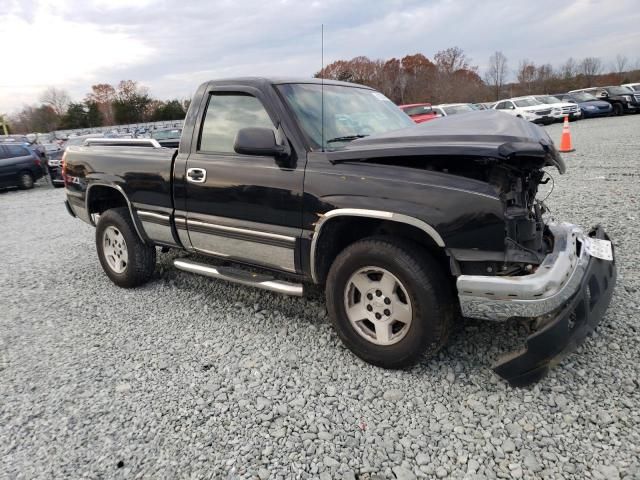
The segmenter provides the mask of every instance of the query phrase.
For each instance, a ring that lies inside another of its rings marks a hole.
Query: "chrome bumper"
[[[580,228],[574,225],[564,223],[548,225],[554,236],[554,248],[533,274],[514,277],[463,275],[458,277],[457,288],[463,316],[478,319],[504,321],[513,317],[532,318],[553,312],[566,303],[579,289],[590,258],[585,248],[578,248],[584,234]]]

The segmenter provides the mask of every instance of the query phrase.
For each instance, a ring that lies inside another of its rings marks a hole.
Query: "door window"
[[[29,153],[25,148],[18,145],[5,145],[5,149],[7,150],[8,156],[10,158],[26,156],[30,155],[29,154]]]
[[[210,95],[201,133],[199,145],[199,150],[203,152],[228,153],[235,153],[233,146],[236,134],[241,128],[254,127],[271,128],[276,132],[273,123],[263,105],[256,97],[242,93],[215,93]]]

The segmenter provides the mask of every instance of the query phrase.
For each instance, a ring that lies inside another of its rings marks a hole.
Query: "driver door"
[[[279,164],[274,157],[237,154],[232,146],[239,129],[249,127],[272,128],[281,141],[287,141],[274,113],[268,110],[260,91],[248,87],[209,91],[200,125],[196,145],[187,159],[185,171],[186,227],[192,247],[198,252],[289,272],[298,272],[295,253],[301,233],[302,219],[302,198],[304,163],[295,161],[295,157],[286,165]]]

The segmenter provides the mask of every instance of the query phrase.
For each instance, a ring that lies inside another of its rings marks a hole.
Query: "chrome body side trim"
[[[303,292],[303,286],[301,285],[274,279],[270,277],[230,268],[212,266],[185,259],[175,259],[173,262],[175,267],[181,270],[243,285],[249,286],[293,296],[302,296]]]
[[[136,212],[141,220],[142,226],[148,238],[154,241],[170,245],[177,245],[172,232],[170,215],[157,213],[144,210],[137,210]]]
[[[567,224],[550,224],[549,227],[554,236],[554,249],[547,256],[535,272],[529,275],[508,277],[471,275],[460,275],[457,280],[458,295],[463,316],[488,320],[504,321],[515,317],[532,318],[549,313],[560,307],[572,297],[580,286],[590,258],[585,248],[578,248],[584,233],[575,225]]]
[[[129,199],[123,189],[118,185],[99,182],[95,182],[88,185],[85,195],[85,208],[88,215],[89,213],[89,207],[90,193],[91,189],[95,186],[102,186],[111,188],[115,189],[121,193],[125,199],[135,228],[136,232],[143,243],[147,243],[144,236],[141,233],[140,228],[138,224],[137,218],[134,214],[132,205]],[[96,226],[90,214],[89,217],[89,222],[92,226]]]
[[[230,232],[235,232],[254,236],[273,239],[291,242],[291,243],[295,243],[295,237],[293,237],[254,230],[209,223],[190,219],[187,220],[189,226],[190,225],[208,227],[218,230],[222,230]]]
[[[143,210],[137,210],[137,214],[142,217],[146,217],[148,218],[161,220],[170,221],[170,216],[168,215],[151,212]]]
[[[445,246],[443,239],[433,227],[425,222],[414,217],[393,212],[363,209],[353,208],[343,208],[329,211],[321,215],[319,220],[316,224],[311,243],[310,263],[311,269],[311,275],[314,282],[318,283],[316,268],[316,255],[317,243],[321,233],[322,228],[327,221],[333,218],[341,216],[345,216],[364,217],[391,221],[408,224],[418,228],[425,232],[438,246],[443,247]]]
[[[296,238],[291,236],[213,223],[186,218],[186,227],[191,246],[193,250],[204,254],[208,254],[278,269],[289,272],[295,272],[295,254]],[[178,232],[181,226],[177,224]]]

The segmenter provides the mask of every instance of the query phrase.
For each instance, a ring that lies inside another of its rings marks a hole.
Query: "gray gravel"
[[[556,185],[549,203],[558,219],[586,225],[602,222],[613,238],[618,252],[619,284],[609,311],[597,333],[532,389],[511,389],[488,369],[498,355],[520,345],[526,334],[522,326],[464,321],[447,349],[433,360],[404,372],[389,372],[362,363],[343,347],[327,323],[322,298],[316,293],[302,301],[176,272],[169,266],[173,254],[162,254],[154,281],[141,289],[126,291],[113,286],[99,268],[90,227],[69,217],[61,204],[64,192],[40,186],[34,190],[0,192],[0,245],[4,266],[0,272],[0,478],[10,479],[59,478],[317,478],[324,479],[511,478],[640,479],[639,293],[640,179],[640,115],[630,117],[589,120],[571,124],[577,152],[565,156],[570,169],[566,176],[554,175]],[[561,125],[548,128],[558,142]]]

